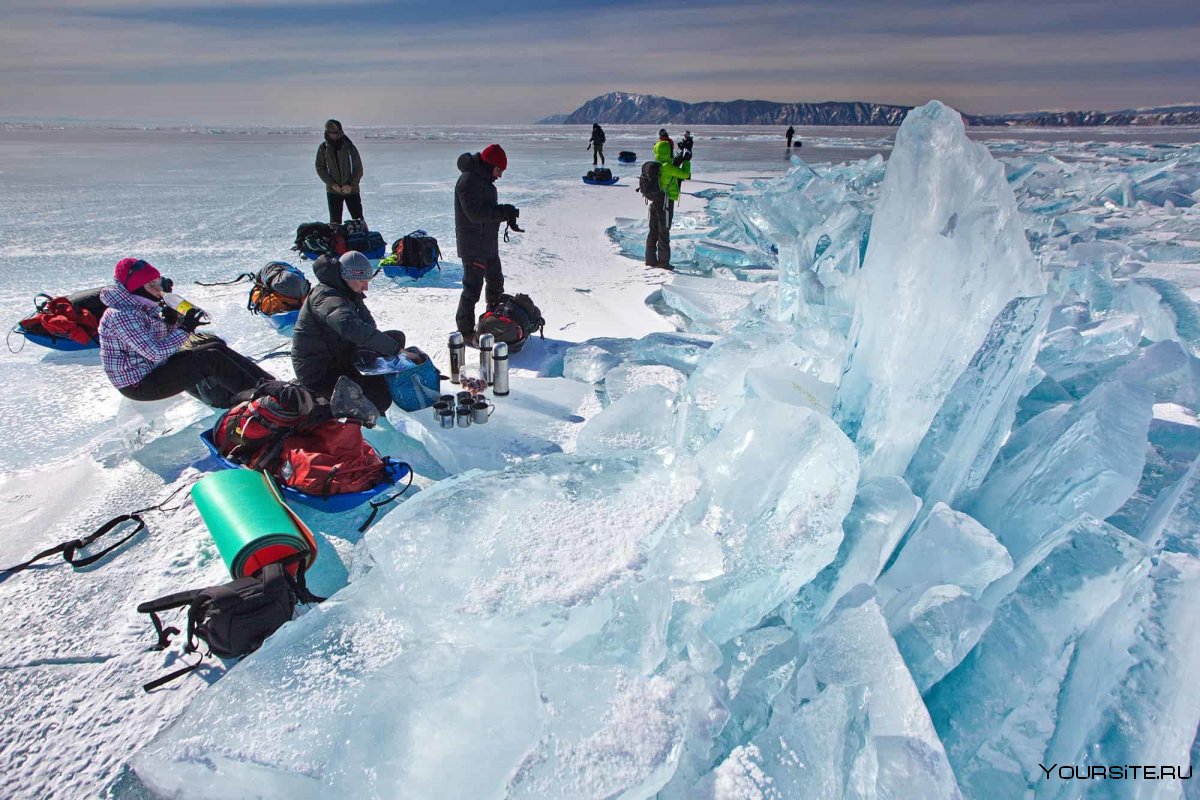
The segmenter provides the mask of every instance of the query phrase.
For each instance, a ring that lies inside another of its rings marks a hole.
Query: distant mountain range
[[[539,124],[674,124],[839,126],[843,125],[898,126],[912,107],[861,102],[783,103],[755,100],[716,101],[689,103],[659,96],[620,92],[611,92],[588,101],[570,114],[556,115],[539,120]],[[1035,127],[1200,125],[1200,104],[1116,111],[1046,111],[1011,114],[963,115],[968,125]]]

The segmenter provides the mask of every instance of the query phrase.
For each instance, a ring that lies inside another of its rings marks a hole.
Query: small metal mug
[[[451,408],[447,408],[439,411],[439,422],[441,428],[453,428],[455,425],[455,411]]]
[[[494,410],[494,405],[490,404],[485,400],[477,400],[472,407],[472,421],[476,424],[485,424]]]
[[[460,406],[457,411],[457,423],[458,427],[463,428],[469,427],[472,423],[472,410],[470,407]]]

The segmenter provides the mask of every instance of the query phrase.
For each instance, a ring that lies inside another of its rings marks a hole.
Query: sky
[[[968,113],[992,113],[1049,109],[1110,110],[1200,101],[1200,3],[1195,0],[1013,0],[959,3],[930,0],[782,0],[775,2],[708,0],[534,0],[425,2],[348,0],[0,0],[0,119],[64,118],[258,125],[311,125],[331,116],[356,125],[524,123],[573,109],[608,91],[642,92],[687,101],[757,99],[783,102],[853,100],[916,105],[936,98]]]

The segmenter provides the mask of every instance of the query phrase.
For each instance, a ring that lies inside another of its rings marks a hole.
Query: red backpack
[[[36,306],[38,312],[31,317],[20,321],[21,328],[32,333],[42,333],[70,339],[78,344],[87,345],[98,338],[98,318],[86,309],[76,307],[65,297],[51,298],[41,295],[48,298],[41,304]]]
[[[219,452],[228,459],[255,469],[275,472],[284,439],[301,427],[329,419],[328,407],[319,403],[308,390],[301,386],[281,381],[269,381],[256,387],[249,399],[237,403],[224,414],[213,428],[212,438]]]
[[[354,420],[342,421],[330,418],[328,405],[301,386],[282,381],[260,383],[248,400],[240,402],[224,414],[213,429],[212,435],[219,452],[228,459],[255,469],[270,472],[289,486],[306,493],[321,496],[362,491],[388,480],[387,465],[363,438],[360,423]]]
[[[360,422],[329,420],[310,429],[289,435],[283,442],[280,454],[278,475],[286,485],[308,494],[323,496],[364,491],[388,480],[387,466],[372,446],[363,439]]]

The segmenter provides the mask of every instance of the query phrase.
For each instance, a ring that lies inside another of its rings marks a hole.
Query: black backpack
[[[153,649],[164,650],[170,645],[170,636],[180,634],[179,628],[163,626],[157,613],[176,608],[188,607],[187,638],[183,653],[199,652],[198,638],[208,646],[208,653],[223,658],[239,658],[257,650],[266,639],[291,619],[297,602],[319,602],[324,599],[311,594],[306,587],[303,568],[309,553],[298,553],[281,561],[266,565],[252,576],[238,579],[226,584],[172,594],[139,604],[137,612],[149,614],[159,639]],[[149,692],[199,667],[203,660],[204,654],[197,662],[143,685],[144,690]],[[286,569],[295,563],[297,570],[295,578]]]
[[[612,173],[610,169],[602,167],[599,167],[588,171],[587,176],[590,180],[607,181],[612,179]]]
[[[537,330],[544,340],[544,330],[545,321],[540,311],[527,294],[508,295],[504,293],[495,307],[487,311],[480,317],[477,327],[477,335],[492,334],[497,342],[504,342],[508,345],[510,353],[516,353],[520,351],[531,334]]]
[[[331,225],[321,222],[302,223],[297,229],[294,243],[292,250],[299,252],[309,252],[321,255],[333,255],[333,241]]]
[[[364,254],[373,253],[384,250],[386,243],[381,234],[375,231],[356,231],[347,233],[344,237],[344,246],[346,251],[354,250]]]
[[[643,162],[638,182],[637,191],[641,193],[648,202],[661,202],[665,195],[659,183],[661,172],[661,164],[655,160]]]
[[[426,231],[418,229],[392,243],[391,249],[399,266],[421,268],[430,267],[438,264],[441,253],[436,238],[429,236]]]

